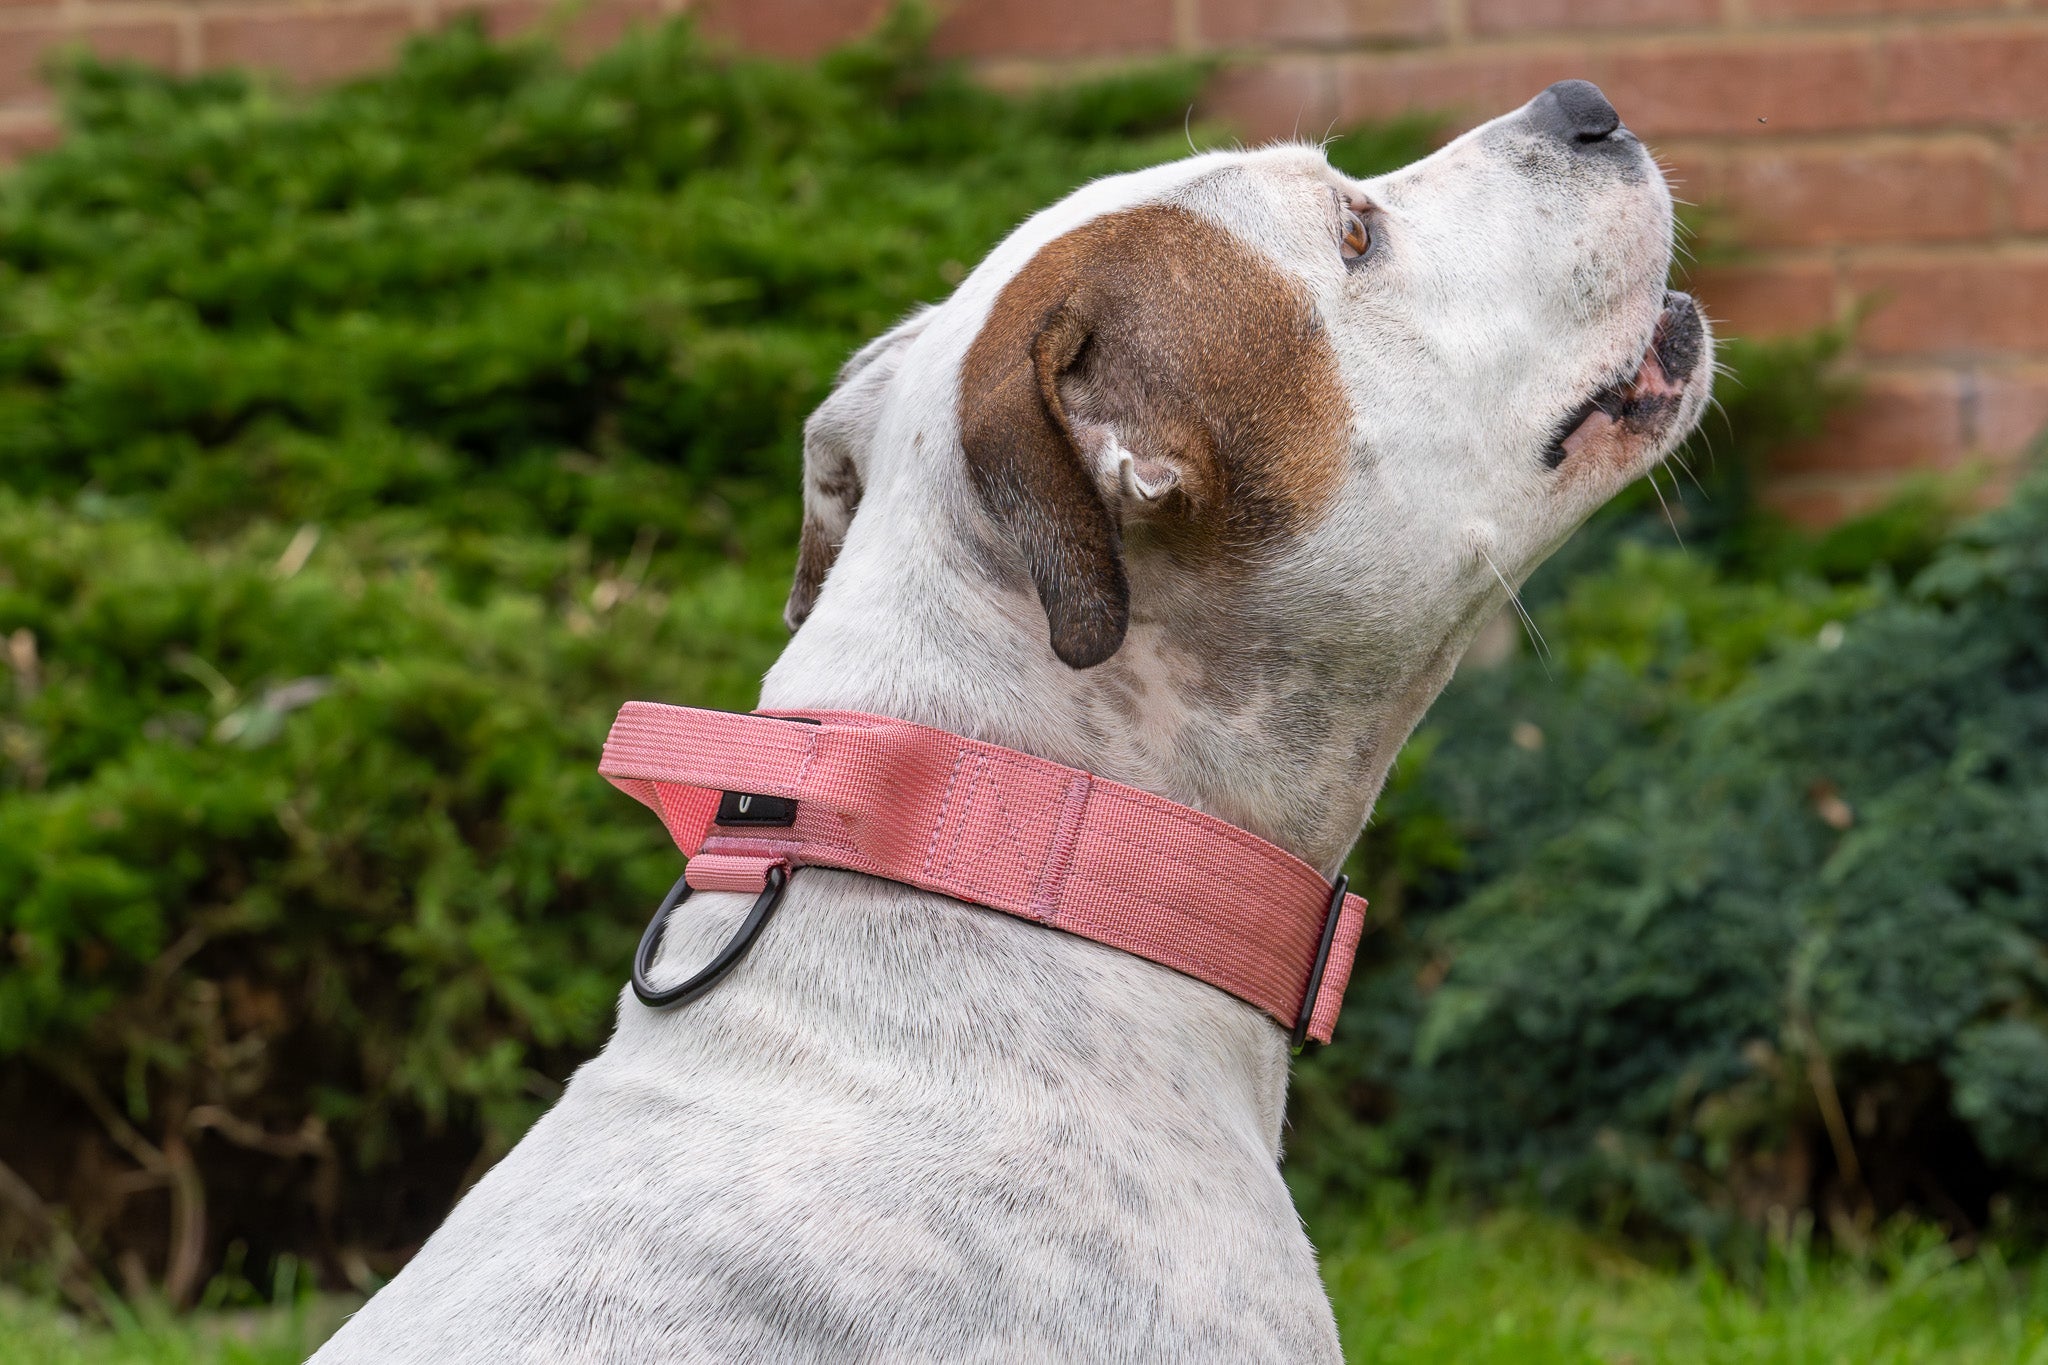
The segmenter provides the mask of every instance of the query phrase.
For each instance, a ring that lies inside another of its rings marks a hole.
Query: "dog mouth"
[[[1605,386],[1565,415],[1554,431],[1544,455],[1546,466],[1554,470],[1573,454],[1614,430],[1625,436],[1659,437],[1669,429],[1698,365],[1705,342],[1704,325],[1695,301],[1685,293],[1668,290],[1651,339],[1631,373]]]

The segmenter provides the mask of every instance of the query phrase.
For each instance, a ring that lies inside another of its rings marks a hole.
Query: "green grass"
[[[1738,1284],[1714,1268],[1671,1269],[1648,1263],[1613,1240],[1546,1216],[1514,1212],[1460,1219],[1393,1196],[1379,1209],[1322,1231],[1323,1267],[1350,1361],[1381,1365],[1492,1365],[1994,1365],[2048,1365],[2048,1264],[2015,1269],[1993,1250],[1963,1261],[1924,1227],[1895,1229],[1862,1257],[1819,1257],[1799,1237],[1782,1240],[1751,1284]]]
[[[1779,1246],[1753,1284],[1739,1284],[1714,1269],[1673,1269],[1650,1264],[1612,1240],[1545,1216],[1523,1213],[1462,1216],[1391,1195],[1377,1209],[1321,1228],[1325,1272],[1351,1361],[1385,1365],[1666,1365],[2048,1365],[2048,1265],[2014,1267],[1993,1251],[1961,1261],[1925,1230],[1897,1230],[1862,1257],[1817,1257],[1795,1238]],[[283,1365],[301,1360],[338,1321],[340,1300],[309,1300],[293,1309],[172,1318],[123,1308],[114,1327],[86,1328],[56,1308],[0,1297],[0,1365]]]
[[[179,1320],[158,1311],[117,1306],[112,1327],[90,1327],[54,1306],[0,1292],[0,1365],[296,1365],[340,1323],[339,1304],[315,1299],[289,1309],[197,1314]]]

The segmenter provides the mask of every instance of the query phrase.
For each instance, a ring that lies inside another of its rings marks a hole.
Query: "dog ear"
[[[1349,405],[1319,311],[1301,287],[1228,231],[1182,207],[1150,204],[1105,215],[1048,242],[1000,291],[962,366],[958,414],[966,465],[986,510],[1021,554],[1048,618],[1052,650],[1071,667],[1086,668],[1109,658],[1122,644],[1132,612],[1122,533],[1143,521],[1146,547],[1209,571],[1256,562],[1268,543],[1314,521],[1341,480],[1348,455]]]
[[[810,614],[852,522],[864,490],[869,455],[888,386],[897,372],[904,352],[926,323],[930,308],[921,308],[849,358],[837,377],[833,391],[806,422],[804,447],[803,516],[795,575],[784,613],[785,624],[794,633]]]
[[[1088,668],[1110,657],[1122,643],[1129,621],[1129,593],[1118,526],[1062,401],[1060,381],[1093,336],[1103,303],[1100,289],[1081,281],[1033,318],[1005,305],[1036,303],[1028,286],[1021,301],[1008,289],[966,358],[962,381],[959,424],[968,470],[986,509],[1019,546],[1048,619],[1051,648],[1069,667]]]

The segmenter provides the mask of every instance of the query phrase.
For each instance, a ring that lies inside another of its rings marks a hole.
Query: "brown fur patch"
[[[836,560],[839,548],[815,518],[805,517],[801,528],[797,561],[790,594],[785,604],[784,621],[791,632],[799,629],[814,608],[826,576]]]
[[[784,622],[792,632],[799,628],[813,609],[825,578],[838,556],[840,546],[863,493],[859,470],[851,456],[824,439],[807,441],[806,464],[806,512],[801,529],[797,561],[791,592],[784,609]],[[822,515],[812,504],[819,504],[829,515]]]
[[[1004,287],[963,365],[959,418],[970,470],[989,509],[1017,536],[1049,617],[1054,648],[1070,665],[1088,667],[1115,652],[1127,627],[1129,607],[1117,516],[1104,501],[1076,431],[1108,426],[1138,458],[1169,460],[1180,472],[1184,502],[1167,538],[1211,560],[1243,557],[1268,539],[1309,525],[1342,478],[1349,413],[1333,354],[1313,305],[1293,282],[1229,232],[1185,209],[1155,204],[1104,216],[1049,243]]]

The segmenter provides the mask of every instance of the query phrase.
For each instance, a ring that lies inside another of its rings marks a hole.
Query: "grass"
[[[2048,1365],[2048,1263],[2015,1268],[1994,1250],[1963,1260],[1925,1228],[1894,1228],[1862,1257],[1818,1256],[1804,1237],[1781,1239],[1752,1284],[1738,1284],[1711,1266],[1675,1269],[1648,1263],[1614,1241],[1551,1217],[1515,1212],[1461,1218],[1395,1195],[1363,1215],[1328,1225],[1318,1241],[1349,1361],[1386,1365],[1455,1362],[1465,1365],[1905,1365]]]
[[[0,1295],[0,1365],[297,1365],[340,1324],[340,1306],[336,1301],[306,1300],[286,1309],[201,1313],[178,1319],[157,1309],[116,1304],[110,1326],[89,1326],[52,1304]]]
[[[1897,1229],[1861,1258],[1817,1256],[1798,1238],[1782,1241],[1752,1285],[1707,1268],[1675,1269],[1649,1264],[1610,1239],[1546,1216],[1514,1212],[1472,1217],[1391,1195],[1370,1211],[1325,1223],[1318,1238],[1349,1361],[1377,1365],[1507,1365],[2048,1365],[2048,1263],[2015,1268],[1994,1251],[1960,1261],[1938,1238],[1919,1229]],[[339,1322],[340,1300],[304,1299],[291,1308],[171,1317],[120,1305],[113,1325],[88,1328],[53,1306],[0,1297],[0,1365],[282,1365],[299,1361]]]

